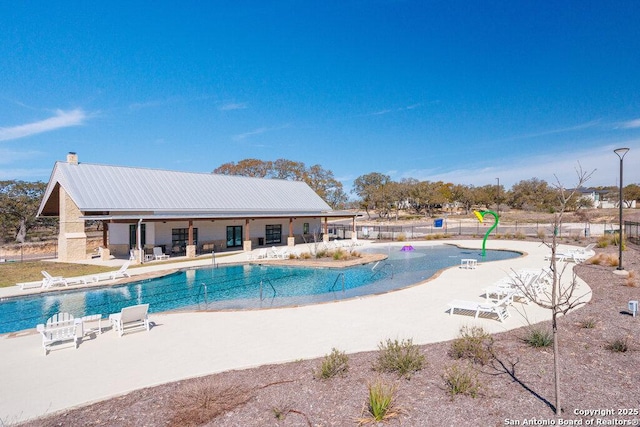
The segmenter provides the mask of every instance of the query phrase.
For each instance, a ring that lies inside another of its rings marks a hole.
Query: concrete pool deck
[[[0,425],[19,422],[126,393],[137,389],[183,379],[235,369],[321,357],[329,353],[333,347],[348,353],[376,350],[381,340],[411,338],[415,344],[425,344],[454,339],[463,325],[479,325],[494,334],[551,318],[550,313],[532,304],[524,305],[514,302],[510,317],[503,323],[496,320],[462,315],[449,315],[447,303],[454,299],[483,301],[483,290],[513,270],[549,266],[545,258],[550,249],[538,242],[508,241],[488,241],[488,249],[506,249],[520,251],[526,255],[515,259],[478,264],[476,269],[449,268],[427,282],[398,291],[309,306],[246,311],[151,313],[152,331],[127,334],[121,338],[108,328],[103,334],[85,338],[78,348],[59,348],[44,356],[40,337],[34,329],[0,336],[0,353],[3,359],[0,365]],[[185,263],[142,267],[131,271],[138,273],[161,269],[212,264],[210,259]],[[414,246],[457,244],[470,248],[481,248],[481,240],[410,242]],[[245,253],[218,258],[219,263],[246,261]],[[590,288],[579,278],[580,294],[590,298]],[[400,249],[406,242],[390,244]],[[562,279],[569,280],[571,275],[567,272]]]

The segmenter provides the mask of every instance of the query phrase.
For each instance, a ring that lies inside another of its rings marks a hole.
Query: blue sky
[[[518,181],[535,177],[569,186],[575,185],[577,164],[594,172],[589,185],[617,185],[619,161],[612,149],[624,146],[632,148],[625,158],[625,185],[640,180],[640,1],[404,1],[400,0],[148,2],[0,1],[0,179],[47,180],[55,162],[74,150],[83,162],[202,172],[209,172],[223,163],[250,158],[269,160],[284,158],[330,169],[349,191],[355,177],[377,171],[397,180],[404,178],[481,185],[500,183],[508,188]]]

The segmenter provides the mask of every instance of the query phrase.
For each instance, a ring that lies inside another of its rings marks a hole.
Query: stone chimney
[[[78,163],[78,157],[76,153],[74,152],[69,152],[67,155],[67,163],[75,165],[79,164]]]

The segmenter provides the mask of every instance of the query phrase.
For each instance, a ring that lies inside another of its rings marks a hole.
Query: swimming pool
[[[417,246],[411,251],[403,251],[397,245],[362,251],[388,254],[388,258],[381,262],[342,269],[293,267],[268,265],[233,265],[210,268],[189,269],[160,278],[141,281],[125,285],[86,290],[56,292],[37,296],[13,298],[0,302],[0,334],[33,328],[57,312],[68,312],[77,317],[94,314],[105,315],[120,311],[122,307],[149,302],[151,312],[186,310],[252,309],[301,305],[345,299],[403,288],[427,279],[443,268],[460,265],[460,258],[476,258],[484,262],[508,259],[520,256],[518,252],[488,250],[483,260],[480,255],[480,250],[466,249],[450,245]]]

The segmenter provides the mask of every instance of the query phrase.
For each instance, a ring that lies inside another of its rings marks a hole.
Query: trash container
[[[585,233],[585,237],[589,237],[590,236],[590,232],[588,228],[585,228],[584,233]]]
[[[263,237],[259,237],[258,240],[258,246],[263,246],[264,244],[264,239]]]
[[[435,219],[434,222],[434,227],[438,228],[442,228],[443,226],[443,219],[441,218],[439,219]]]

